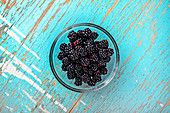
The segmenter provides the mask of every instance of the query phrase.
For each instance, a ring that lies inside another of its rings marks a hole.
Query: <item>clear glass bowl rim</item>
[[[114,77],[118,69],[120,60],[119,50],[117,45],[116,42],[112,36],[108,31],[101,27],[95,24],[89,23],[77,23],[79,24],[74,24],[70,26],[69,26],[59,33],[59,34],[55,39],[53,42],[53,43],[50,50],[49,59],[50,65],[52,72],[57,80],[64,86],[69,89],[76,92],[84,93],[93,92],[98,90],[104,87],[111,82],[111,81]],[[78,89],[70,86],[64,82],[62,80],[58,75],[55,70],[53,63],[53,52],[55,45],[58,40],[64,33],[73,28],[79,27],[80,26],[84,26],[93,27],[100,30],[108,36],[111,40],[113,44],[116,51],[116,63],[113,73],[110,73],[112,74],[108,76],[110,76],[109,79],[108,79],[103,83],[97,87],[95,87],[92,89]]]

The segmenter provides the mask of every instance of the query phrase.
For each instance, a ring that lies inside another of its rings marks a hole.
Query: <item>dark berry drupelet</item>
[[[81,70],[79,71],[77,71],[77,77],[80,77],[81,78],[83,74],[83,71]]]
[[[67,46],[68,45],[64,43],[60,45],[59,49],[62,51],[64,51]]]
[[[88,73],[89,69],[86,67],[82,67],[84,73]]]
[[[71,64],[67,66],[67,71],[72,72],[74,72],[75,71],[74,66],[75,65]]]
[[[81,57],[83,57],[87,55],[88,53],[86,49],[82,47],[79,49],[79,53]]]
[[[87,28],[82,31],[86,32],[84,34],[85,37],[90,37],[92,32],[89,28]]]
[[[58,55],[58,59],[61,60],[67,55],[63,52],[60,52]]]
[[[80,71],[82,68],[83,67],[79,64],[75,64],[75,70]]]
[[[82,79],[77,77],[76,76],[74,84],[77,86],[83,85],[82,84]]]
[[[69,65],[70,63],[70,61],[68,57],[64,57],[62,60],[62,63],[65,65]]]
[[[68,38],[71,37],[75,37],[76,38],[77,37],[77,33],[73,31],[71,31],[70,33],[69,31]]]
[[[101,75],[97,75],[93,77],[93,80],[96,82],[100,82],[101,80]]]
[[[98,67],[106,67],[106,62],[102,60],[100,62],[99,60]]]
[[[75,53],[74,52],[71,56],[70,54],[70,59],[73,60],[78,60],[79,59],[79,55]]]
[[[65,47],[64,51],[66,54],[70,54],[69,53],[72,49],[72,47],[68,46],[69,47]]]
[[[76,40],[75,40],[73,44],[75,45],[73,46],[77,46],[82,44],[82,39],[80,38]]]
[[[97,54],[93,54],[90,56],[90,60],[93,62],[97,62],[99,59]]]

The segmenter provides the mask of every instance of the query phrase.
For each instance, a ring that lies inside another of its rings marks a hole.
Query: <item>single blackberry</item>
[[[89,82],[87,82],[89,86],[95,86],[96,82],[95,81],[91,79]]]
[[[113,49],[109,48],[107,50],[107,54],[108,56],[112,56],[114,53]]]
[[[88,70],[88,75],[90,76],[94,76],[94,72],[92,70]]]
[[[67,55],[63,52],[60,52],[58,55],[58,59],[61,60]]]
[[[105,75],[106,73],[107,75],[107,70],[108,72],[107,68],[101,68],[101,72],[100,70],[101,74]]]
[[[98,35],[96,32],[92,32],[91,35],[93,39],[93,40],[97,39]]]
[[[82,68],[82,66],[78,64],[75,64],[75,70],[80,71]]]
[[[76,39],[76,37],[68,37],[70,42],[74,42]]]
[[[88,45],[84,47],[86,48],[88,53],[91,54],[95,52],[94,47],[93,45]]]
[[[69,53],[72,49],[72,47],[68,47],[70,46],[66,47],[65,48],[64,52],[67,54],[69,54]]]
[[[102,58],[106,58],[107,56],[106,49],[99,49],[99,56]]]
[[[108,41],[107,40],[103,40],[99,42],[99,47],[104,49],[108,48]]]
[[[62,64],[62,69],[63,71],[67,71],[67,66],[63,65]]]
[[[62,51],[64,51],[67,46],[68,45],[64,43],[60,45],[59,49]]]
[[[88,45],[93,45],[94,44],[94,40],[91,38],[87,40],[86,40],[85,44]]]
[[[74,49],[73,49],[69,51],[69,55],[71,55],[75,53]]]
[[[68,71],[67,74],[68,79],[74,79],[75,77],[75,73]]]
[[[84,35],[83,30],[78,30],[77,33],[78,37],[83,37]]]
[[[90,56],[90,60],[93,62],[97,62],[99,59],[97,55],[98,54],[93,54]]]
[[[76,32],[73,31],[69,32],[68,37],[68,38],[71,37],[75,37],[76,39],[77,35]]]
[[[94,71],[94,72],[98,70],[98,68],[97,64],[92,64],[91,67],[92,71]]]
[[[99,75],[97,75],[93,77],[93,80],[96,82],[100,82],[101,80],[101,76]]]
[[[83,57],[87,55],[88,54],[86,49],[82,47],[79,49],[79,53],[81,57]]]
[[[88,66],[90,64],[90,60],[87,58],[81,58],[80,61],[83,67],[84,66]]]
[[[62,59],[62,63],[65,65],[69,65],[70,63],[69,59],[67,58],[69,57],[65,57]]]
[[[99,60],[98,67],[106,67],[106,61],[105,63],[102,59],[100,62]]]
[[[75,53],[74,52],[71,56],[70,54],[70,59],[73,60],[78,60],[79,59],[79,55]]]
[[[74,44],[73,46],[73,43],[70,42],[68,45],[69,47],[73,48]]]
[[[84,73],[88,73],[88,71],[89,71],[87,67],[82,67]]]
[[[67,66],[67,71],[72,72],[74,72],[75,71],[74,66],[75,65],[71,64]]]
[[[73,83],[77,86],[83,85],[82,84],[82,79],[77,77],[76,79],[75,77],[75,82]]]
[[[82,43],[82,39],[81,38],[77,39],[74,43],[74,46],[81,45]]]
[[[77,77],[81,78],[83,74],[83,71],[79,70],[81,71],[77,71]]]
[[[87,28],[83,30],[85,38],[86,37],[90,37],[92,32],[89,28]]]
[[[90,81],[90,76],[89,78],[88,74],[84,73],[82,76],[82,79],[84,83],[86,83]]]

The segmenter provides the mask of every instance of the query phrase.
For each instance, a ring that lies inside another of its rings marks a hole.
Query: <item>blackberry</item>
[[[101,74],[105,75],[106,73],[107,75],[107,70],[108,72],[107,68],[101,68],[101,72],[100,70]]]
[[[99,60],[98,67],[106,67],[106,61],[105,63],[102,59],[100,62]]]
[[[93,80],[96,82],[100,82],[101,80],[101,76],[99,75],[97,75],[93,77]]]
[[[75,37],[76,39],[77,35],[76,32],[73,31],[69,32],[68,37],[68,38],[71,37]]]
[[[74,79],[75,77],[75,73],[68,71],[67,74],[68,79]]]
[[[79,55],[75,53],[74,52],[71,56],[70,54],[70,59],[73,60],[78,60],[79,59]]]
[[[66,67],[63,63],[62,68],[62,70],[65,71],[67,71],[67,65]]]
[[[90,60],[87,58],[81,58],[80,61],[83,67],[84,66],[88,66],[90,64]]]
[[[67,46],[68,45],[64,43],[60,45],[59,49],[62,51],[64,51]]]
[[[84,29],[85,34],[83,35],[86,37],[90,37],[92,32],[89,28],[85,28],[87,29]]]
[[[83,74],[84,73],[80,70],[81,71],[77,71],[77,77],[80,77],[81,78]]]
[[[93,45],[89,45],[85,46],[86,49],[89,54],[91,54],[95,52],[94,47]]]
[[[79,37],[83,37],[84,35],[83,30],[79,30],[78,29],[77,34]]]
[[[80,71],[82,68],[83,67],[78,64],[75,64],[75,70]]]
[[[82,84],[82,79],[80,78],[75,78],[75,82],[73,83],[77,86],[83,85]]]
[[[67,71],[72,72],[74,72],[75,71],[74,66],[75,65],[71,64],[67,66]]]
[[[82,57],[87,55],[88,54],[86,49],[82,47],[79,49],[79,53],[81,57],[82,55]]]
[[[62,63],[65,65],[71,64],[70,63],[70,62],[68,58],[69,57],[65,57],[62,59]]]
[[[82,67],[82,68],[84,72],[84,73],[88,73],[88,71],[89,71],[87,67]]]
[[[99,42],[99,47],[104,49],[108,48],[108,41],[107,40],[103,40]]]
[[[106,58],[107,56],[106,49],[99,49],[99,56],[102,58]]]
[[[88,75],[90,76],[94,76],[94,72],[92,70],[88,70]]]
[[[97,62],[99,59],[97,55],[98,54],[92,54],[92,56],[90,56],[90,60],[93,62]]]
[[[89,82],[87,82],[89,86],[95,86],[96,82],[95,81],[91,79]]]
[[[67,55],[63,52],[60,52],[58,55],[58,59],[61,60]]]
[[[69,53],[72,49],[72,47],[68,46],[67,48],[66,46],[64,51],[66,54],[70,54]]]
[[[98,35],[96,32],[92,32],[91,35],[93,39],[93,40],[97,39]]]
[[[101,72],[99,70],[95,72],[94,75],[96,76],[100,76],[101,74]]]
[[[82,39],[81,38],[77,39],[74,43],[74,46],[81,45],[82,43]]]
[[[97,64],[92,64],[91,68],[93,72],[94,71],[97,71],[98,69],[98,68]]]
[[[114,53],[113,49],[109,48],[107,50],[107,54],[108,56],[112,56]]]
[[[85,43],[87,45],[93,45],[94,44],[94,40],[92,38],[88,39]]]
[[[84,83],[86,83],[90,81],[90,76],[89,78],[88,74],[84,73],[82,76],[82,79]]]

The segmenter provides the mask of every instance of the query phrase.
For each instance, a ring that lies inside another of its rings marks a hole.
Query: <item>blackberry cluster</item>
[[[111,57],[114,53],[113,49],[107,47],[109,45],[107,40],[97,41],[94,40],[97,39],[98,35],[96,32],[92,32],[89,28],[87,28],[83,30],[79,30],[76,32],[73,31],[69,32],[69,33],[67,37],[69,38],[69,44],[64,43],[60,45],[59,49],[62,51],[58,54],[58,59],[62,61],[62,69],[63,71],[67,71],[67,75],[68,79],[75,79],[74,85],[78,86],[82,85],[82,82],[86,83],[90,86],[95,86],[96,83],[101,81],[101,75],[103,75],[107,74],[108,69],[107,71],[106,65],[110,60],[110,55]]]

